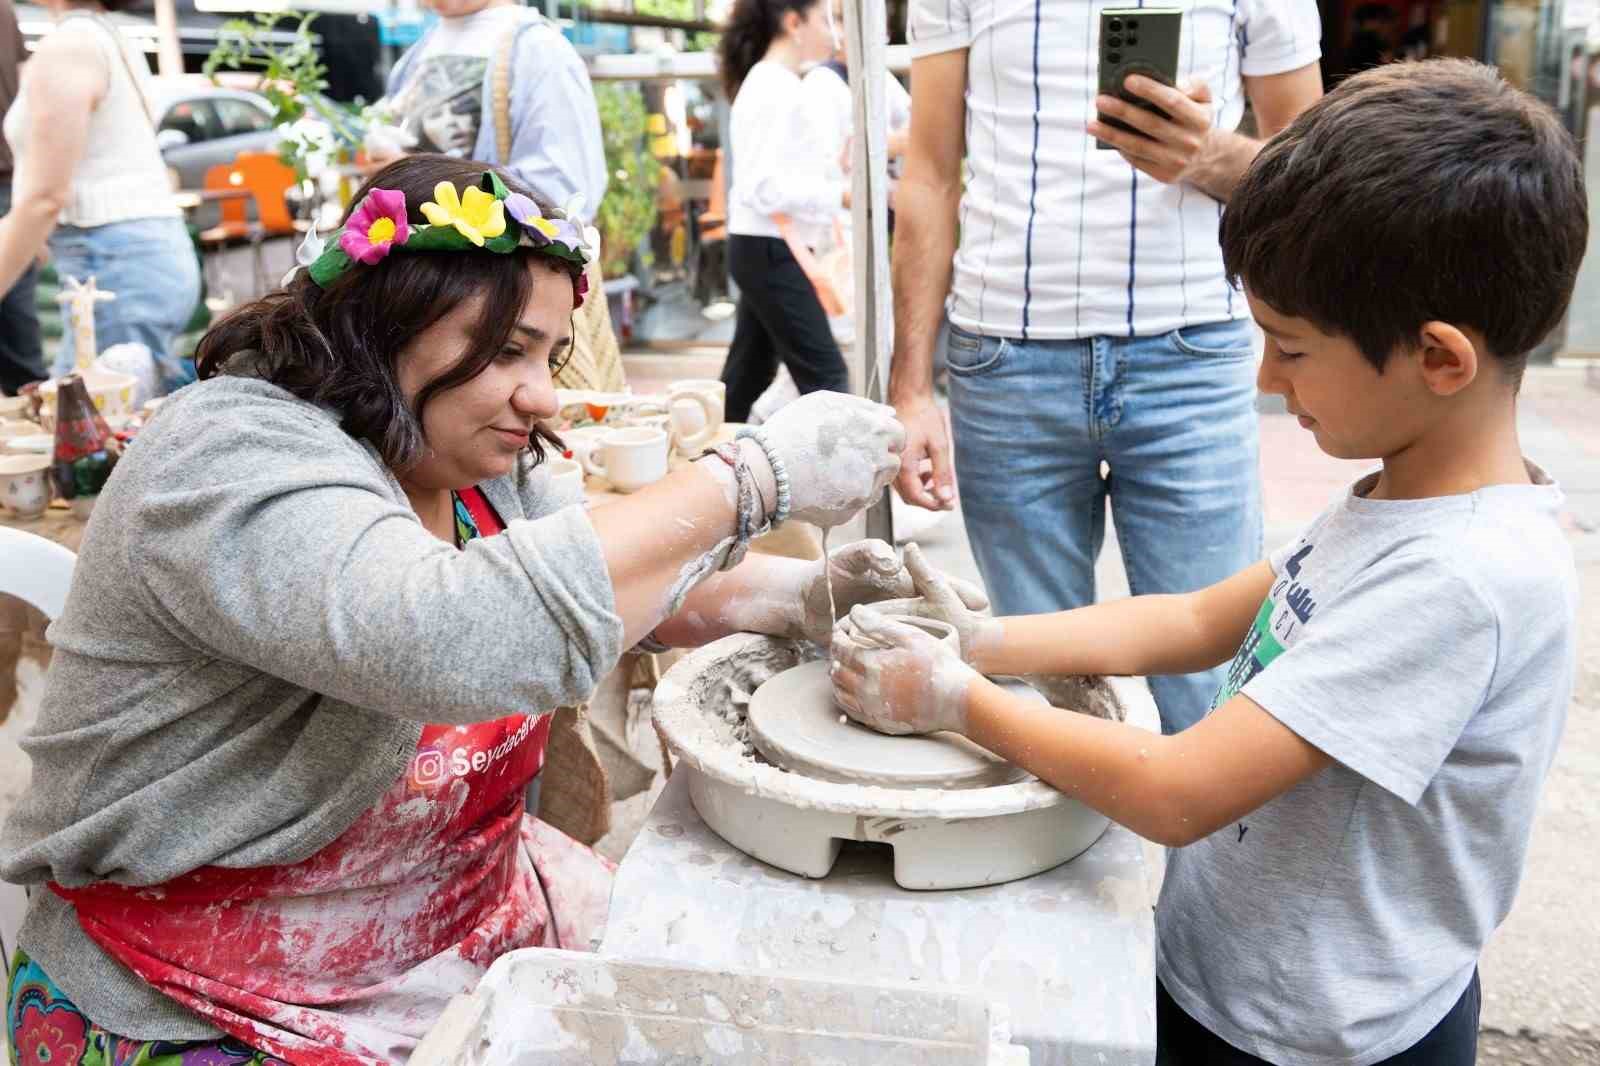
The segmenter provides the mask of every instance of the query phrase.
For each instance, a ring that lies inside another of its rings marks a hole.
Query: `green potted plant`
[[[595,89],[609,179],[606,192],[594,222],[601,235],[601,268],[606,279],[625,275],[636,250],[646,264],[651,253],[642,245],[656,222],[659,165],[646,149],[646,114],[643,99],[635,87],[621,84],[597,84]]]

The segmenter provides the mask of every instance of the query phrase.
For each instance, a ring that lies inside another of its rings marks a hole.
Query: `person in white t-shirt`
[[[399,134],[385,129],[410,151],[431,152],[503,165],[552,203],[562,207],[581,195],[581,217],[592,221],[607,188],[607,171],[596,102],[584,62],[556,26],[518,0],[424,0],[440,20],[403,55],[390,74],[383,108]],[[497,59],[509,45],[511,76],[506,95],[510,137],[509,157],[502,160],[497,138],[493,82]],[[369,136],[368,150],[376,166],[396,158],[400,144]]]
[[[721,74],[732,105],[730,123],[732,178],[729,193],[728,269],[740,290],[735,333],[721,378],[726,385],[726,418],[746,422],[753,406],[774,378],[781,358],[801,395],[820,390],[849,391],[848,373],[822,304],[783,233],[789,227],[799,243],[849,205],[849,192],[804,101],[801,71],[828,58],[834,47],[826,0],[737,0],[726,21],[721,44]]]
[[[854,109],[848,74],[848,48],[843,28],[843,0],[829,0],[835,48],[832,58],[812,69],[803,80],[808,105],[812,110],[820,135],[826,138],[824,145],[825,156],[836,165],[841,181],[849,175],[851,142],[854,135]],[[897,177],[909,133],[911,97],[897,77],[890,74],[885,77],[885,104],[888,136],[886,145],[891,177]]]
[[[964,516],[978,564],[999,612],[1042,613],[1092,603],[1109,497],[1131,589],[1135,593],[1187,593],[1219,580],[1259,557],[1262,537],[1252,334],[1245,302],[1224,278],[1217,238],[1218,214],[1261,142],[1236,132],[1248,98],[1262,136],[1274,135],[1320,95],[1320,17],[1314,0],[1173,0],[1183,10],[1178,71],[1183,91],[1130,77],[1127,88],[1166,109],[1168,120],[1096,94],[1100,5],[1084,0],[913,0],[910,11],[913,115],[904,176],[898,186],[894,256],[896,332],[889,396],[910,433],[898,489],[906,501],[931,509],[953,508],[956,490],[944,417],[933,401],[932,355],[946,318],[954,458]],[[1176,731],[1198,720],[1221,679],[1210,672],[1151,679],[1164,730]],[[1145,136],[1108,130],[1095,123],[1096,110],[1138,126]],[[1120,150],[1096,150],[1097,137]]]

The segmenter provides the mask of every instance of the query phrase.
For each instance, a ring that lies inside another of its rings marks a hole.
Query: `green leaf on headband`
[[[324,251],[307,269],[312,280],[319,286],[325,288],[341,275],[351,266],[353,260],[339,247],[338,240],[342,230],[331,235]]]
[[[487,170],[480,181],[480,186],[484,191],[492,194],[496,199],[504,200],[509,196],[509,191],[500,176],[492,170]]]
[[[464,251],[476,249],[476,245],[452,225],[431,225],[413,227],[409,238],[402,247],[407,251]]]
[[[570,262],[580,267],[586,266],[586,258],[582,250],[573,248],[561,242],[553,242],[539,250],[544,254]]]
[[[515,251],[521,240],[521,226],[513,220],[508,219],[508,225],[506,231],[499,237],[486,240],[484,247],[488,251],[505,254]]]

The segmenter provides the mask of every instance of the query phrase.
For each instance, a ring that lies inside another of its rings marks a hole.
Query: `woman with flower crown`
[[[21,1064],[402,1063],[451,997],[470,989],[498,955],[529,945],[587,950],[608,906],[609,865],[523,811],[523,791],[540,768],[551,708],[583,699],[626,649],[647,640],[688,646],[741,630],[825,640],[831,624],[821,564],[743,554],[752,536],[789,518],[834,525],[875,497],[897,470],[903,432],[888,407],[822,392],[794,404],[758,431],[625,499],[591,511],[555,495],[542,460],[556,440],[540,422],[557,413],[550,373],[563,357],[589,251],[584,232],[501,173],[441,156],[410,156],[374,176],[340,231],[281,289],[216,324],[198,349],[201,382],[166,403],[125,455],[89,522],[66,609],[50,631],[55,650],[38,725],[24,745],[33,759],[33,784],[0,835],[0,878],[35,885],[7,996],[10,1043]],[[911,594],[911,582],[885,544],[842,547],[831,561],[840,606]]]

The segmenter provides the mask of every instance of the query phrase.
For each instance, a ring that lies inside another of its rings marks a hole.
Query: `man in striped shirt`
[[[1262,142],[1236,132],[1248,98],[1263,138],[1279,131],[1320,95],[1320,17],[1314,0],[1169,0],[1161,7],[1183,9],[1177,90],[1134,77],[1126,87],[1163,108],[1166,118],[1096,95],[1100,9],[1135,6],[1136,0],[911,0],[912,128],[897,205],[894,263],[896,332],[889,396],[909,434],[898,490],[907,502],[931,509],[952,508],[957,475],[969,537],[998,614],[1044,613],[1091,603],[1108,497],[1133,592],[1186,593],[1220,580],[1260,558],[1262,538],[1252,335],[1245,300],[1224,279],[1217,234],[1222,205]],[[1180,730],[1202,716],[1221,680],[1210,673],[1151,679],[1165,731]],[[946,319],[954,456],[932,392],[932,351]],[[1096,110],[1137,126],[1144,136],[1103,128]],[[1118,150],[1096,150],[1096,137]]]

